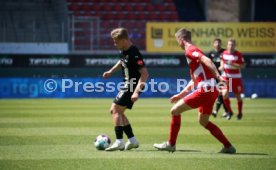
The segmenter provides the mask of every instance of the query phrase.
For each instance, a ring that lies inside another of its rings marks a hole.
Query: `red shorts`
[[[234,92],[235,94],[239,94],[243,92],[243,86],[242,79],[238,78],[229,78],[226,83],[227,83],[227,90],[230,92]]]
[[[192,108],[198,108],[198,111],[202,114],[204,114],[211,115],[213,108],[213,106],[219,94],[218,90],[215,87],[213,90],[209,92],[205,92],[201,89],[198,89],[193,92],[184,98],[184,102],[189,106]]]

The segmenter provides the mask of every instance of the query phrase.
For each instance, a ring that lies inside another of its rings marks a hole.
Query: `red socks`
[[[179,130],[180,130],[181,122],[181,115],[175,115],[177,116],[172,116],[170,127],[169,144],[173,146],[177,143],[176,142]],[[217,126],[210,122],[208,122],[208,124],[204,127],[209,130],[212,135],[218,140],[227,148],[231,146],[231,144],[228,140],[224,135],[222,132]]]
[[[174,146],[176,144],[176,140],[178,135],[179,129],[180,131],[181,121],[181,115],[173,115],[171,120],[170,129],[169,141],[170,145]]]
[[[209,123],[204,127],[209,130],[212,135],[224,145],[224,147],[228,148],[229,146],[230,148],[231,144],[228,140],[224,135],[220,129],[215,125],[211,122],[207,122]]]
[[[228,98],[226,99],[224,99],[224,103],[227,110],[227,112],[232,112],[231,106],[230,103],[230,99]]]
[[[238,114],[242,114],[242,111],[243,101],[239,101],[238,103],[237,101],[238,107]]]

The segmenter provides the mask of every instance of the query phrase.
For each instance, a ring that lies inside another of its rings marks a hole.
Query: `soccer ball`
[[[245,94],[243,93],[240,94],[240,95],[243,100],[245,98]]]
[[[102,134],[98,136],[97,136],[94,142],[94,144],[97,150],[104,150],[111,144],[111,140],[107,135],[103,134]]]
[[[251,99],[257,99],[258,98],[258,94],[257,93],[253,93],[251,96]]]

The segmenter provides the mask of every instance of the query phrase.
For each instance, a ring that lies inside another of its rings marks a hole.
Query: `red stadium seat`
[[[101,11],[101,6],[99,5],[92,5],[91,10],[97,11]]]
[[[93,8],[91,6],[87,5],[82,5],[80,8],[81,10],[85,11],[89,11]]]
[[[106,14],[101,15],[101,18],[106,20],[110,20],[113,19],[113,14],[109,13],[104,13]]]
[[[150,12],[153,11],[155,10],[153,9],[155,9],[153,5],[147,5],[146,8],[146,10]]]
[[[155,7],[157,11],[163,12],[165,9],[166,8],[162,5],[156,5],[156,7]]]
[[[123,9],[121,5],[116,5],[115,7],[114,5],[114,10],[117,11],[122,11],[122,9]]]
[[[172,12],[169,16],[169,19],[173,21],[178,21],[178,15],[175,11],[173,14]]]
[[[136,4],[138,5],[134,6],[134,10],[137,11],[144,11],[144,6],[142,5]]]
[[[148,16],[148,15],[144,13],[141,13],[137,15],[137,18],[140,20],[146,20]]]
[[[78,11],[80,8],[80,6],[75,4],[70,4],[68,7],[69,10],[74,11]]]
[[[127,19],[130,20],[136,20],[137,19],[137,15],[134,13],[127,13]]]
[[[126,11],[132,12],[133,8],[134,7],[130,5],[126,5],[122,8]]]
[[[110,5],[104,5],[102,9],[103,11],[107,12],[113,10],[113,7]]]
[[[166,7],[168,11],[176,11],[176,8],[174,4],[170,5],[169,5]]]
[[[156,13],[152,13],[149,15],[149,19],[152,20],[157,20],[158,18],[158,14]]]

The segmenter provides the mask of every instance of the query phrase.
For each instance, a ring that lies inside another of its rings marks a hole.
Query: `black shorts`
[[[121,106],[125,107],[129,109],[132,109],[133,104],[134,104],[131,100],[131,98],[132,94],[134,93],[127,90],[121,90],[117,95],[113,102],[114,103]]]

